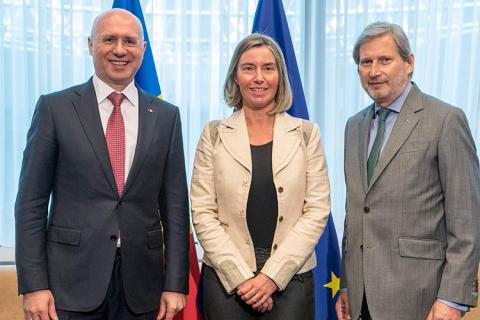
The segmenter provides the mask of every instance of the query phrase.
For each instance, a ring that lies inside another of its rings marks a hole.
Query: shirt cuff
[[[469,311],[469,307],[464,305],[458,304],[454,302],[448,301],[443,299],[437,298],[437,301],[439,301],[451,307],[461,311],[462,312],[462,316],[467,312]]]

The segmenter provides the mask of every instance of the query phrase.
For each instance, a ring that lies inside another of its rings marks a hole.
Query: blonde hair
[[[271,51],[275,59],[279,75],[277,92],[275,98],[275,107],[269,112],[274,113],[279,113],[287,111],[290,107],[292,103],[292,94],[285,62],[282,52],[278,44],[269,36],[257,33],[254,33],[242,39],[237,45],[232,56],[224,85],[224,89],[223,92],[225,101],[229,106],[237,110],[242,109],[243,101],[239,86],[235,81],[236,77],[237,69],[240,58],[248,49],[259,47],[268,47]]]

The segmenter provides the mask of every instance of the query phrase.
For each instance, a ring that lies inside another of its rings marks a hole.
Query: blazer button
[[[370,208],[366,206],[363,208],[364,212],[365,213],[369,213],[370,212]]]
[[[276,245],[278,244],[274,244],[273,246],[273,250],[276,250],[278,246]]]
[[[363,245],[364,244],[360,245],[360,249],[363,250]]]
[[[283,192],[283,187],[280,186],[278,189],[278,192],[281,193]]]
[[[283,220],[283,216],[280,216],[279,218],[279,222],[282,222]]]
[[[111,235],[110,238],[110,240],[115,241],[117,241],[118,237],[117,235]]]

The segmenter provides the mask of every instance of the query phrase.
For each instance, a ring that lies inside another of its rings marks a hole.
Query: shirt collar
[[[399,114],[401,110],[412,87],[413,87],[411,82],[409,81],[406,87],[400,96],[390,105],[387,108]],[[375,104],[375,108],[374,109],[376,115],[377,111],[381,108],[376,102]]]
[[[97,99],[98,104],[102,103],[110,94],[116,90],[112,88],[95,74],[93,76],[93,83]],[[133,106],[138,106],[138,91],[133,80],[127,86],[121,93],[123,93]]]

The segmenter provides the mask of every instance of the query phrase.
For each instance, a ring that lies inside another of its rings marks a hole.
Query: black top
[[[274,234],[276,227],[278,212],[278,206],[275,186],[273,181],[272,166],[272,142],[259,146],[251,145],[252,169],[253,167],[252,178],[247,205],[247,222],[250,234],[255,248],[261,248],[270,249],[272,245]]]

